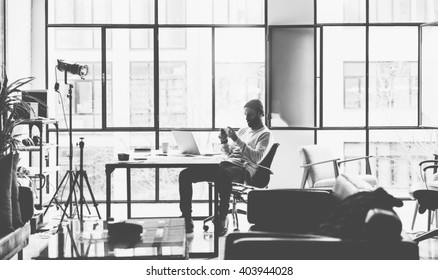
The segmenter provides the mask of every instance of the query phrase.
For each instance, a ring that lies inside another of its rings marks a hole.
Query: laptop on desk
[[[185,155],[194,155],[211,156],[221,154],[219,153],[215,153],[209,152],[201,153],[199,148],[196,142],[192,132],[188,131],[172,131],[172,133],[178,146],[180,152]]]

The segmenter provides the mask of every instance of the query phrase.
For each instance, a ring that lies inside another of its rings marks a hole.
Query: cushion
[[[373,191],[374,189],[369,183],[362,179],[358,176],[349,175],[345,174],[340,174],[337,178],[333,188],[333,194],[337,199],[342,200],[352,195],[361,191]]]
[[[376,176],[369,174],[360,174],[362,175],[358,175],[358,177],[365,181],[369,184],[374,187],[378,184]]]
[[[14,229],[17,229],[23,226],[23,221],[22,223],[21,215],[19,197],[19,188],[17,180],[17,168],[19,160],[19,154],[15,153],[12,158],[11,184],[11,193],[12,215],[12,222]]]
[[[336,179],[333,176],[332,178],[324,179],[318,181],[314,183],[313,187],[316,188],[326,188],[331,190],[335,184]]]
[[[401,207],[403,202],[389,194],[383,189],[383,188],[379,188],[373,191],[361,191],[349,196],[340,203],[320,226],[315,233],[349,240],[358,240],[367,239],[366,224],[366,218],[369,211],[376,208],[392,211],[392,207]],[[381,224],[381,219],[374,222]]]
[[[14,231],[12,223],[12,215],[11,192],[11,181],[12,159],[12,153],[0,158],[0,236],[6,235]]]
[[[402,224],[400,219],[395,212],[387,210],[374,208],[368,211],[365,222],[365,236],[367,240],[381,241],[400,240],[401,238]]]

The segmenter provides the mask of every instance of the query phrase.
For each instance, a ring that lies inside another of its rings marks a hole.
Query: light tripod
[[[63,213],[60,224],[66,215],[67,209],[70,205],[70,214],[72,215],[73,208],[72,205],[73,196],[75,197],[76,205],[76,212],[78,213],[80,221],[83,221],[83,205],[85,205],[89,214],[91,214],[90,210],[84,196],[84,182],[85,182],[92,200],[94,206],[100,220],[101,218],[94,195],[93,194],[89,181],[86,171],[83,168],[83,157],[84,143],[82,136],[79,143],[80,151],[80,169],[76,172],[73,185],[73,188],[71,188],[68,198],[65,204],[65,208],[63,209]],[[74,187],[77,185],[79,189],[79,204],[80,206],[78,210],[78,204],[76,194]]]
[[[73,151],[72,128],[72,112],[73,108],[72,101],[72,93],[73,85],[68,83],[67,82],[67,74],[68,72],[79,75],[82,79],[88,72],[88,67],[75,64],[71,64],[67,63],[62,60],[58,60],[57,70],[64,71],[64,83],[69,86],[68,92],[69,106],[69,168],[62,179],[48,205],[44,214],[47,212],[53,202],[55,202],[62,209],[63,213],[60,223],[61,224],[67,212],[68,207],[70,207],[69,216],[72,219],[74,215],[73,210],[73,195],[75,200],[75,213],[79,214],[79,219],[83,221],[83,204],[85,203],[88,211],[90,214],[90,210],[87,205],[83,194],[83,184],[85,179],[88,188],[99,218],[101,218],[89,182],[87,174],[83,169],[83,153],[84,143],[82,137],[79,144],[80,148],[80,170],[75,173],[73,169]],[[64,190],[68,184],[69,186],[69,195],[63,210],[61,204],[56,198],[60,190]],[[80,195],[79,199],[80,209],[78,207],[78,200],[76,195],[75,186],[78,187]],[[55,91],[59,91],[59,85],[56,81],[55,87]]]

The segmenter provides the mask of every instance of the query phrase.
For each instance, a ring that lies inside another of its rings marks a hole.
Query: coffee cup
[[[121,161],[128,161],[129,159],[129,154],[123,153],[119,153],[118,156],[118,160]]]
[[[169,147],[169,143],[167,142],[163,142],[162,145],[162,152],[164,153],[168,153]]]

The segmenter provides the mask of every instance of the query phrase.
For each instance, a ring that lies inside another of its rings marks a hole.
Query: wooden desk
[[[118,161],[111,163],[107,163],[105,166],[106,180],[106,213],[107,219],[111,218],[111,175],[115,169],[126,169],[127,175],[127,215],[128,219],[131,218],[131,169],[138,168],[184,168],[196,166],[204,166],[208,165],[212,166],[216,166],[225,158],[222,156],[212,156],[208,157],[202,156],[195,156],[169,155],[167,156],[149,156],[146,160],[134,161]],[[214,251],[212,254],[208,253],[194,253],[190,256],[203,257],[218,257],[218,237],[216,233],[214,235]],[[217,213],[217,207],[218,195],[215,189],[214,194],[214,213]],[[212,199],[211,193],[209,196],[211,206]],[[210,209],[210,216],[212,213]]]

